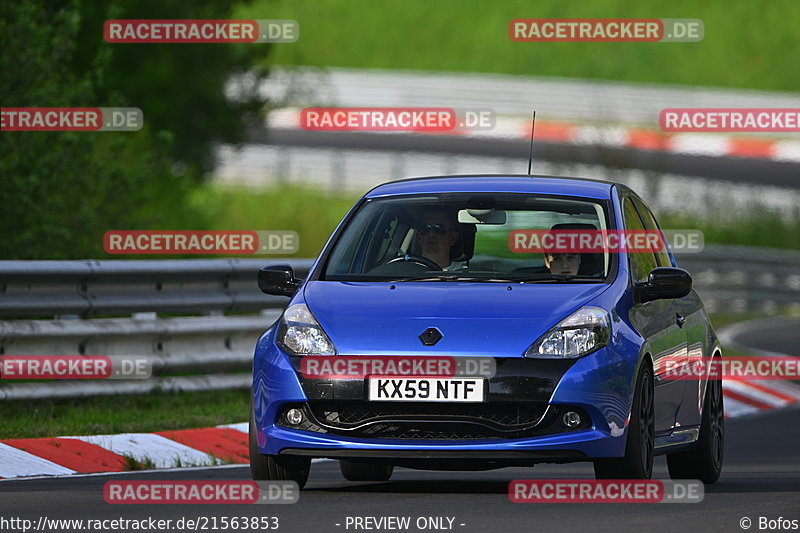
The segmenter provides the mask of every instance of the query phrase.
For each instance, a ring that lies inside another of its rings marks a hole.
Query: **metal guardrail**
[[[0,261],[0,316],[10,317],[53,316],[111,316],[143,312],[176,313],[239,312],[281,307],[285,302],[284,298],[266,296],[256,288],[256,275],[260,267],[270,263],[290,263],[299,277],[305,277],[313,261],[309,259],[264,258],[258,259],[146,260],[24,261]]]
[[[145,380],[125,380],[0,383],[0,400],[21,400],[119,394],[146,394],[155,390],[212,390],[249,388],[253,349],[259,336],[278,318],[288,299],[263,295],[256,286],[256,273],[262,265],[281,262],[291,264],[300,278],[306,275],[312,261],[307,259],[270,259],[89,261],[0,261],[0,316],[15,318],[0,322],[0,355],[95,355],[147,357],[152,364],[153,377]],[[678,265],[692,273],[695,286],[709,311],[745,312],[752,309],[773,312],[780,308],[800,309],[800,251],[738,246],[708,246],[702,253],[677,255]],[[158,313],[207,314],[203,316],[157,317]],[[256,314],[224,314],[243,311],[260,312]],[[95,318],[99,315],[118,316],[114,318]],[[21,319],[44,316],[48,319]]]
[[[709,312],[721,312],[743,313],[749,311],[772,313],[782,308],[789,308],[800,312],[800,251],[748,246],[709,245],[701,253],[685,254],[676,254],[677,265],[690,272],[693,278],[693,284]]]

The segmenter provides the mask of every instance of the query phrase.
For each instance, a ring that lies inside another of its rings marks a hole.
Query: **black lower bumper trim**
[[[509,451],[457,450],[417,450],[395,449],[369,450],[343,449],[336,450],[322,449],[292,448],[285,448],[278,453],[284,455],[337,459],[430,460],[452,459],[457,460],[478,460],[528,463],[533,462],[545,462],[562,463],[589,460],[584,453],[572,450]]]

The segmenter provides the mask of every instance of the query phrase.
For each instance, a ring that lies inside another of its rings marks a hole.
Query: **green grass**
[[[8,401],[0,402],[0,419],[2,423],[0,439],[103,434],[131,432],[150,432],[212,426],[247,421],[249,409],[249,390],[167,393],[154,393],[147,395],[113,396],[63,400]]]
[[[332,195],[311,187],[296,186],[276,187],[261,189],[209,185],[195,191],[191,199],[192,209],[204,212],[214,230],[294,230],[299,234],[300,246],[295,256],[303,258],[316,257],[332,232],[360,195],[355,193]]]
[[[173,206],[172,211],[164,215],[161,222],[149,230],[209,230],[230,231],[293,230],[299,234],[299,250],[292,257],[303,258],[316,257],[334,229],[360,196],[356,193],[330,194],[314,187],[298,185],[276,186],[260,189],[235,186],[222,186],[214,184],[205,184],[195,188],[190,194],[186,203]],[[200,254],[184,255],[109,255],[103,250],[101,239],[97,238],[97,252],[92,257],[112,259],[167,259],[171,258],[236,257],[232,255],[205,256]],[[258,257],[269,261],[269,255],[247,255],[239,257]]]
[[[800,210],[796,210],[794,216],[788,219],[766,209],[758,208],[747,211],[732,209],[725,209],[722,205],[710,210],[705,218],[679,213],[657,213],[658,221],[664,229],[693,229],[702,231],[706,244],[712,243],[770,247],[800,250]]]
[[[256,0],[239,6],[237,17],[261,19],[295,19],[301,27],[298,42],[272,45],[264,64],[299,65],[498,73],[532,76],[550,76],[795,91],[800,84],[800,70],[789,67],[797,45],[796,22],[800,16],[800,4],[794,0],[776,0],[756,3],[743,0],[711,0],[703,3],[692,0],[598,0],[591,2],[564,2],[560,0],[505,0],[501,1],[467,0],[383,0],[379,2],[364,0]],[[516,18],[698,18],[704,20],[704,40],[697,43],[519,43],[510,41],[507,31],[509,21]]]
[[[124,459],[124,463],[123,468],[124,471],[130,471],[151,470],[156,467],[154,460],[148,457],[140,460],[130,455],[123,455]]]

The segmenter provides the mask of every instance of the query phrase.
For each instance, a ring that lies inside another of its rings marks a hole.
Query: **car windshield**
[[[431,281],[562,283],[596,283],[605,281],[615,260],[607,251],[580,253],[563,248],[546,248],[541,245],[555,231],[593,231],[610,229],[607,202],[582,198],[520,194],[446,193],[368,199],[353,216],[329,254],[322,279],[336,281]]]

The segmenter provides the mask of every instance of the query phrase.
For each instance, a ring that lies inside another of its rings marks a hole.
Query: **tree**
[[[92,257],[102,253],[101,238],[108,229],[203,229],[207,223],[202,214],[186,206],[186,194],[213,169],[215,142],[239,143],[248,124],[258,119],[265,102],[255,93],[233,103],[224,97],[225,84],[231,76],[243,71],[254,72],[256,62],[268,51],[267,45],[111,44],[102,40],[102,23],[109,18],[230,18],[231,3],[207,0],[188,4],[174,0],[110,2],[99,9],[95,3],[76,0],[46,1],[0,2],[0,34],[4,35],[0,63],[0,100],[4,107],[98,107],[129,106],[143,109],[145,127],[137,132],[1,132],[0,143],[0,259],[50,259]]]

